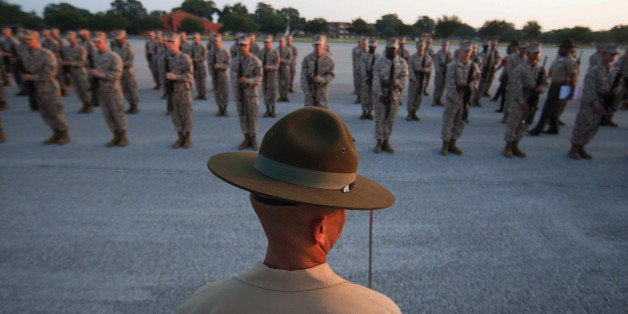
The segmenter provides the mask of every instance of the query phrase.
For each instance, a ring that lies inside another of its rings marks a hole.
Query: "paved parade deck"
[[[431,96],[424,99],[419,122],[405,122],[405,107],[400,108],[391,142],[398,152],[374,154],[374,122],[358,119],[361,106],[353,104],[350,61],[351,44],[332,44],[336,62],[336,79],[331,86],[330,108],[348,122],[362,157],[358,172],[388,187],[398,198],[394,207],[375,213],[374,288],[392,298],[404,312],[591,312],[628,312],[628,110],[616,113],[619,128],[603,127],[588,148],[594,159],[573,161],[566,154],[579,102],[571,101],[562,119],[568,123],[559,134],[524,138],[520,145],[528,159],[502,157],[504,126],[494,104],[483,97],[484,107],[471,109],[470,120],[459,143],[464,156],[439,156],[442,107],[431,107]],[[215,178],[205,167],[209,155],[236,149],[241,137],[232,100],[229,118],[216,118],[214,101],[194,101],[193,148],[170,149],[176,137],[170,117],[165,116],[165,101],[152,89],[141,40],[134,40],[141,113],[128,116],[130,146],[109,148],[104,145],[111,137],[99,108],[89,116],[75,113],[81,107],[75,95],[63,98],[73,141],[64,146],[41,144],[51,133],[37,113],[30,112],[25,98],[13,96],[16,86],[8,88],[10,110],[1,112],[8,141],[0,146],[0,312],[171,313],[202,284],[234,275],[263,259],[266,241],[246,193]],[[353,282],[367,285],[368,247],[368,212],[350,212],[343,236],[329,256],[329,262],[337,273]],[[297,83],[297,94],[290,94],[291,104],[278,103],[279,117],[302,106],[303,96]],[[276,120],[260,117],[260,135]],[[298,44],[301,58],[311,51],[309,44]],[[544,52],[554,57],[555,48]],[[583,71],[589,62],[586,51]]]

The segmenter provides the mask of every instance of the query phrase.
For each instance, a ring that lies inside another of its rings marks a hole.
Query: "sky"
[[[476,28],[481,27],[485,21],[498,19],[514,23],[516,28],[520,28],[528,21],[535,20],[543,27],[543,31],[576,26],[586,26],[595,31],[606,30],[620,24],[628,25],[628,0],[457,0],[392,0],[388,1],[362,0],[268,0],[264,1],[254,0],[213,0],[218,8],[238,2],[245,4],[251,13],[255,10],[257,3],[262,2],[272,5],[275,9],[290,7],[296,8],[302,16],[309,20],[320,16],[330,22],[349,22],[357,18],[361,18],[372,24],[384,14],[396,14],[404,23],[413,24],[419,16],[426,15],[436,20],[443,15],[456,15],[464,22]],[[7,0],[8,3],[21,5],[23,11],[34,11],[42,17],[43,9],[48,3],[58,3],[65,2],[94,13],[109,10],[111,0],[62,0],[49,2],[40,0]],[[180,6],[183,0],[140,0],[147,11],[160,10],[169,11],[173,8]]]

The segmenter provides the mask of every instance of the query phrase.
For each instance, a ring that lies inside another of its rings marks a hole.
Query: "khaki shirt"
[[[569,83],[568,78],[575,73],[577,65],[574,57],[570,55],[564,57],[559,55],[558,55],[556,60],[552,64],[549,70],[551,80],[552,84],[565,84]]]
[[[399,308],[391,299],[380,293],[362,286],[351,283],[334,273],[327,263],[303,270],[289,271],[272,269],[258,262],[253,269],[238,275],[233,278],[208,284],[198,289],[179,309],[179,313],[335,313],[401,313]]]

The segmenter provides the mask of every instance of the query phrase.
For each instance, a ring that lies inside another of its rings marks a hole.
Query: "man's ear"
[[[310,225],[310,232],[313,242],[317,244],[322,247],[324,247],[326,241],[326,237],[327,227],[326,225],[328,218],[324,216],[323,217],[319,217],[313,220]]]

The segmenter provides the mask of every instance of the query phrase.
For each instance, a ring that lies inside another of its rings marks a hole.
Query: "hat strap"
[[[258,153],[254,166],[255,169],[267,176],[283,182],[307,187],[323,189],[337,189],[348,190],[355,181],[357,176],[357,173],[339,173],[319,171],[297,167],[282,163],[268,158]]]

